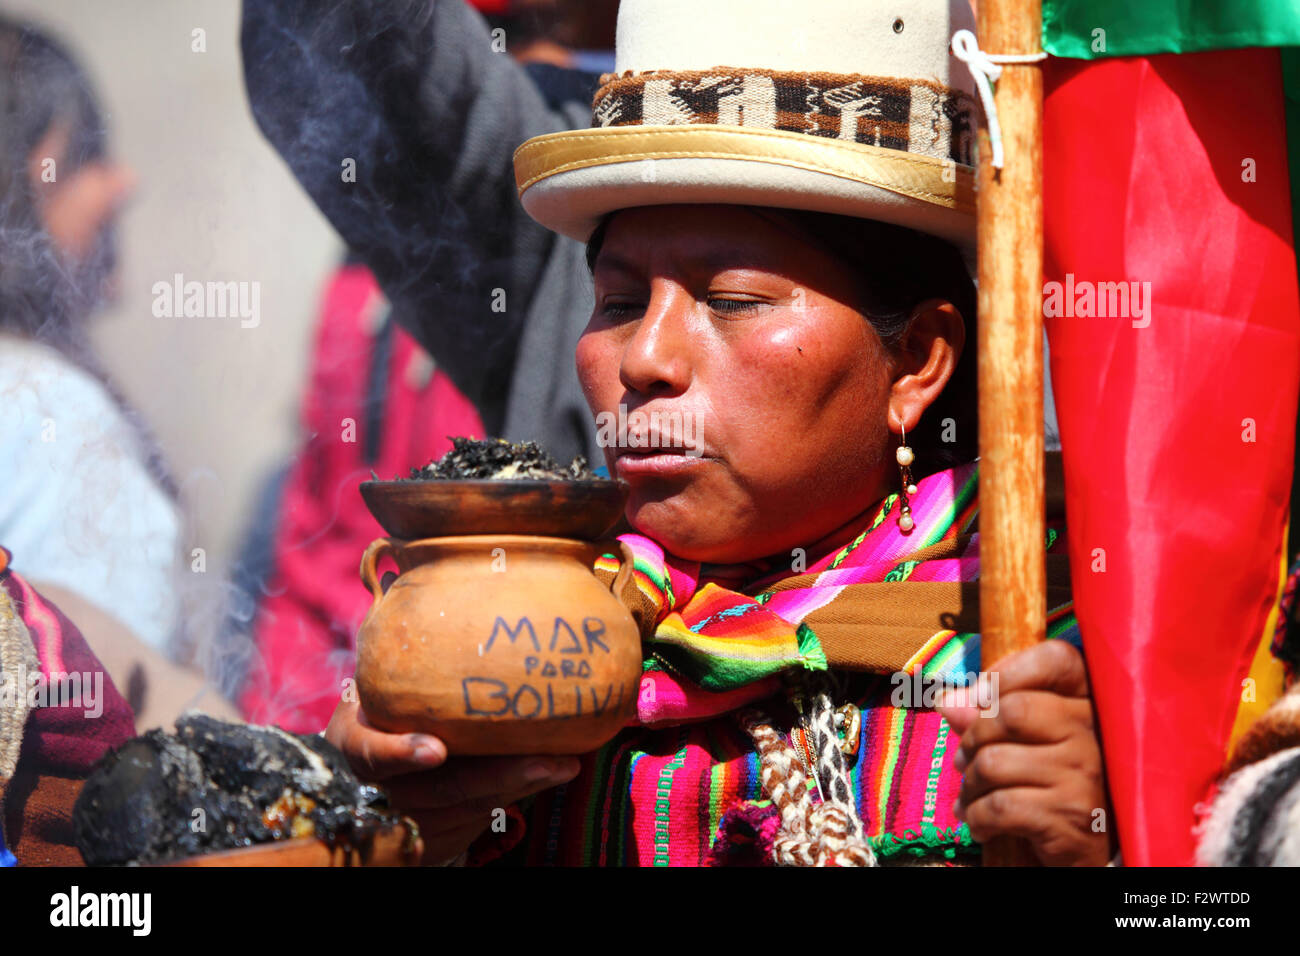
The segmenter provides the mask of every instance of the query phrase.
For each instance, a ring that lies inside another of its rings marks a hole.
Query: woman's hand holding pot
[[[444,742],[430,735],[389,733],[370,726],[357,702],[344,700],[338,705],[324,734],[328,740],[342,751],[359,778],[383,784],[393,807],[417,822],[425,847],[423,863],[438,864],[455,860],[493,822],[494,812],[537,792],[568,782],[578,774],[581,765],[577,757],[555,756],[449,758]]]

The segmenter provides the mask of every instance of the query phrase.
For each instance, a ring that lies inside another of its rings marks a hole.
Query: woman
[[[115,220],[132,187],[132,173],[108,155],[105,123],[86,75],[61,47],[31,27],[0,20],[0,69],[13,94],[6,98],[2,264],[0,271],[0,394],[8,409],[18,411],[18,428],[6,431],[0,454],[8,485],[19,490],[0,509],[0,536],[28,577],[66,589],[109,613],[126,601],[132,611],[119,615],[151,647],[165,649],[176,621],[175,586],[180,524],[171,482],[148,432],[110,384],[91,346],[89,319],[108,299],[115,270]],[[111,546],[115,558],[110,567],[102,558]]]
[[[970,583],[977,575],[973,294],[960,249],[973,238],[968,192],[972,106],[947,55],[947,38],[971,19],[965,3],[913,3],[907,21],[859,0],[813,2],[793,35],[778,2],[624,2],[619,22],[619,69],[596,96],[597,129],[530,140],[515,156],[523,206],[544,225],[589,242],[596,306],[575,355],[587,402],[598,418],[619,409],[698,423],[699,443],[652,431],[604,450],[611,472],[631,484],[626,541],[637,555],[637,584],[622,596],[641,624],[649,655],[635,722],[604,748],[579,760],[459,758],[433,738],[377,733],[352,704],[341,704],[327,732],[363,772],[386,781],[397,804],[418,816],[432,858],[486,860],[504,853],[521,862],[618,864],[775,863],[814,865],[970,861],[976,843],[994,836],[1023,835],[1044,864],[1104,864],[1113,854],[1101,760],[1081,654],[1068,641],[1052,641],[1000,663],[997,693],[973,707],[909,696],[913,688],[968,685],[977,646]],[[1052,590],[1052,634],[1069,633],[1068,598]],[[1060,529],[1048,534],[1049,578],[1061,582]]]
[[[144,728],[167,723],[189,703],[232,715],[234,709],[206,690],[202,681],[165,658],[178,623],[177,588],[181,518],[174,487],[151,433],[114,387],[91,348],[90,321],[111,296],[115,270],[115,222],[135,182],[133,173],[109,154],[106,124],[87,76],[67,51],[33,27],[0,18],[0,227],[0,404],[7,426],[0,430],[0,472],[7,492],[0,501],[0,543],[12,552],[14,565],[78,623],[131,701]]]

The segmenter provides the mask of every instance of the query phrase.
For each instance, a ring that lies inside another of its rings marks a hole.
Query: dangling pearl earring
[[[908,533],[914,528],[914,521],[911,515],[910,496],[916,495],[917,489],[912,479],[910,467],[914,461],[914,454],[911,448],[907,446],[905,428],[903,426],[900,446],[896,449],[896,459],[900,468],[903,489],[900,496],[900,507],[897,524],[901,532]]]

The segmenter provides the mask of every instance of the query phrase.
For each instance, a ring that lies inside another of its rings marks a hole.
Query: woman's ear
[[[905,333],[896,350],[896,367],[890,396],[889,427],[895,434],[916,429],[923,414],[942,392],[953,375],[965,344],[965,329],[963,317],[953,304],[945,300],[926,300],[915,308]]]

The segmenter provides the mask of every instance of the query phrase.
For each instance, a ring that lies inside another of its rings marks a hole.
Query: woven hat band
[[[964,93],[928,80],[814,72],[784,72],[751,68],[718,67],[705,71],[654,71],[604,75],[593,101],[593,127],[688,125],[718,125],[786,131],[912,153],[972,166],[977,110],[974,100]]]

